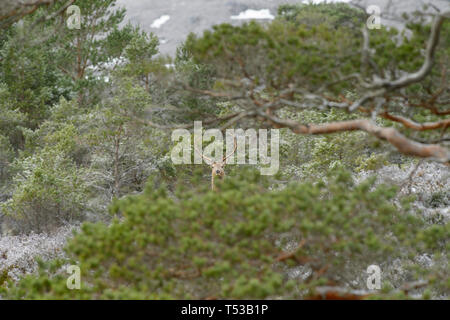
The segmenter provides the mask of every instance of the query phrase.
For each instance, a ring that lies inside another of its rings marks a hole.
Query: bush
[[[436,192],[432,194],[429,198],[425,200],[425,205],[432,208],[446,207],[450,207],[450,199],[449,190],[445,190],[445,191]]]
[[[72,161],[60,153],[58,149],[45,148],[31,156],[17,161],[15,165],[19,173],[14,178],[13,197],[1,205],[1,209],[6,216],[8,228],[14,233],[43,232],[49,232],[56,228],[82,219],[85,203],[85,193],[86,187],[83,181],[84,172],[76,167]]]
[[[2,185],[1,181],[2,182],[6,180],[9,177],[10,173],[10,165],[14,158],[14,151],[10,143],[8,138],[0,134],[0,188]]]
[[[360,10],[353,8],[346,4],[340,3],[324,3],[320,4],[281,5],[278,9],[278,18],[290,22],[297,24],[316,25],[324,22],[326,16],[326,23],[336,28],[343,25],[357,27],[361,26],[365,22],[366,18],[365,14]]]
[[[65,249],[71,260],[54,262],[40,269],[39,276],[28,276],[5,294],[7,298],[155,299],[199,299],[209,298],[232,299],[277,298],[303,298],[309,296],[316,286],[327,284],[347,286],[366,272],[368,264],[378,264],[384,268],[395,260],[409,263],[410,268],[402,263],[406,276],[399,279],[386,275],[383,279],[385,287],[398,288],[404,281],[419,276],[430,281],[429,292],[448,294],[448,274],[421,268],[414,258],[425,252],[432,256],[434,251],[444,251],[445,241],[449,235],[449,226],[428,226],[420,219],[390,201],[396,193],[395,188],[384,186],[373,187],[373,178],[355,186],[348,173],[338,171],[320,183],[292,184],[282,190],[269,191],[267,183],[254,172],[244,172],[241,178],[229,178],[219,185],[220,193],[209,191],[207,185],[201,188],[177,191],[175,197],[162,188],[155,190],[149,183],[143,194],[127,197],[115,202],[111,209],[116,218],[111,225],[86,223]],[[79,264],[82,275],[82,290],[67,290],[66,285],[67,274],[57,274],[56,269],[66,262]],[[358,286],[365,289],[365,279]]]

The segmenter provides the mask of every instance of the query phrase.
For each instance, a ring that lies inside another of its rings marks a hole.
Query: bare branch
[[[390,90],[393,90],[405,87],[420,81],[426,77],[431,70],[433,64],[434,58],[435,50],[439,42],[441,28],[444,20],[449,13],[444,13],[444,14],[435,16],[431,29],[430,37],[429,37],[425,54],[425,59],[421,67],[417,72],[413,73],[409,73],[396,80],[392,81],[385,79],[375,82],[372,87],[375,89],[378,88],[386,88]]]
[[[35,21],[31,27],[32,28],[36,26],[38,24],[45,20],[46,21],[48,21],[63,13],[65,10],[75,2],[75,0],[69,0],[59,9],[50,15],[48,16],[43,16]]]
[[[415,156],[423,158],[430,158],[445,163],[450,163],[450,152],[445,148],[439,145],[433,144],[423,144],[409,139],[393,128],[379,127],[370,120],[364,119],[318,124],[305,125],[289,119],[283,120],[259,111],[258,115],[268,120],[274,126],[278,128],[288,128],[296,134],[309,134],[313,135],[320,134],[326,134],[338,132],[359,130],[364,131],[373,135],[380,139],[387,141],[399,150],[402,154]]]
[[[28,0],[19,1],[13,0],[7,0],[9,1],[4,1],[0,7],[0,29],[9,27],[9,26],[18,21],[25,16],[34,12],[40,7],[44,5],[49,5],[60,0],[36,0],[32,1]]]
[[[396,122],[402,123],[405,127],[420,131],[431,130],[437,129],[440,128],[446,128],[450,127],[450,119],[446,119],[441,121],[434,122],[418,123],[404,117],[400,116],[393,115],[387,112],[384,112],[379,114],[382,117],[389,120]]]

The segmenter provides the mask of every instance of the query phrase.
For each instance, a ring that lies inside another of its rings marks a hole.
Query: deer
[[[221,161],[215,161],[212,159],[206,156],[201,152],[194,146],[194,150],[198,153],[211,168],[211,189],[212,191],[216,191],[215,184],[215,178],[222,179],[225,177],[225,173],[224,169],[226,162],[226,160],[234,154],[237,148],[237,144],[236,137],[234,137],[234,147],[233,151],[229,154],[224,156]]]

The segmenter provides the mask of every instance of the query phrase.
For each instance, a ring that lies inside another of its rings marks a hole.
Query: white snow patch
[[[153,28],[159,28],[164,24],[170,19],[170,16],[168,15],[164,15],[159,18],[155,20],[154,21],[151,25],[150,27]]]
[[[235,16],[231,16],[231,19],[234,20],[257,19],[269,19],[271,20],[275,18],[272,14],[271,14],[269,9],[265,9],[257,10],[248,9],[245,11],[240,13],[239,15]]]
[[[59,257],[65,257],[63,249],[68,238],[72,237],[74,230],[78,230],[78,227],[70,226],[62,227],[52,234],[35,234],[15,236],[6,236],[0,237],[0,274],[6,272],[13,281],[18,281],[24,274],[28,274],[37,271],[37,266],[36,258],[39,257],[46,261]]]
[[[428,161],[430,162],[424,162],[417,168],[413,163],[404,168],[400,168],[396,165],[389,165],[381,168],[375,171],[365,171],[361,172],[355,176],[357,184],[371,176],[377,176],[376,184],[382,183],[400,186],[399,195],[414,195],[418,198],[412,204],[414,211],[420,213],[424,218],[442,217],[444,223],[450,222],[450,207],[446,206],[438,207],[430,207],[429,202],[433,193],[440,193],[447,194],[450,189],[450,170],[444,165],[439,163]],[[416,172],[411,177],[413,178],[409,178],[412,172]]]

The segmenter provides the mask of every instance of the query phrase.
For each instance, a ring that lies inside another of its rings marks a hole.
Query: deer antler
[[[212,170],[211,173],[211,188],[214,192],[215,188],[215,178],[216,176],[222,179],[225,175],[224,169],[225,163],[226,160],[234,154],[237,148],[237,140],[235,136],[234,138],[234,147],[233,151],[229,154],[225,156],[224,156],[222,161],[215,161],[212,159],[206,156],[196,148],[195,143],[194,144],[194,148],[195,152],[196,152],[202,156],[206,163],[210,165]]]
[[[204,159],[207,164],[211,165],[214,161],[210,158],[206,156],[204,156],[202,152],[200,152],[196,147],[194,142],[194,149],[198,154],[202,156],[203,160]]]
[[[235,136],[234,139],[234,148],[232,152],[228,155],[225,155],[223,158],[222,162],[225,163],[226,160],[234,154],[237,148],[237,140]]]

